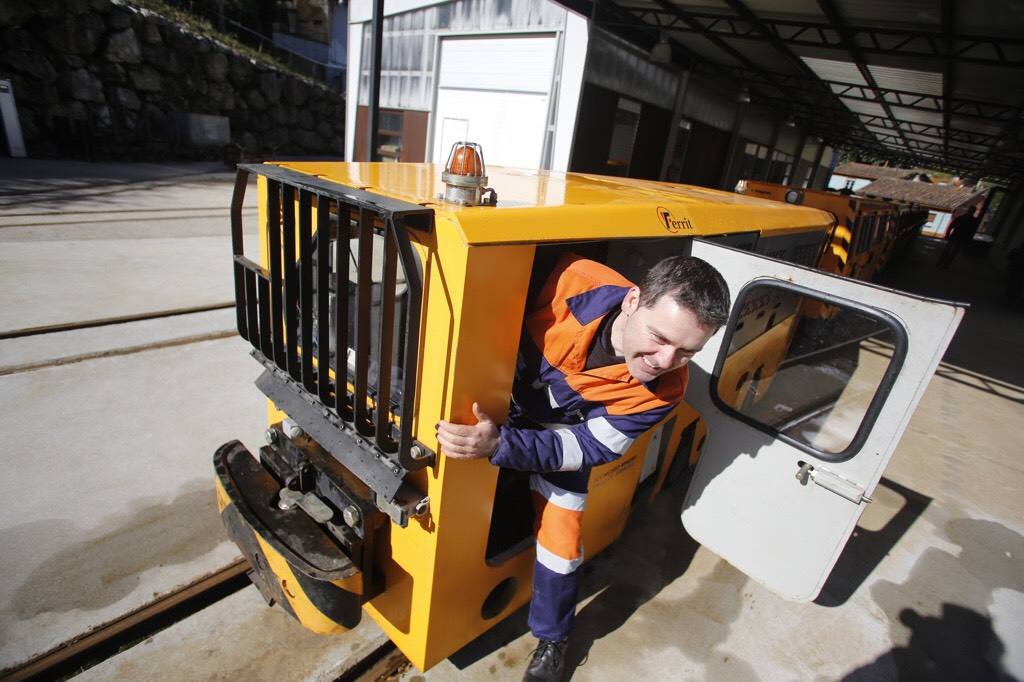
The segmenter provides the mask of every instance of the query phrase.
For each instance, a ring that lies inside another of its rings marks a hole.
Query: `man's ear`
[[[639,306],[640,291],[638,287],[635,286],[630,288],[623,300],[621,306],[622,312],[629,316],[636,311]]]

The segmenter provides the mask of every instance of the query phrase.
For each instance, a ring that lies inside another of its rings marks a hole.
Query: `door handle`
[[[800,467],[795,477],[802,485],[806,485],[810,481],[856,504],[869,503],[873,500],[865,494],[864,487],[839,475],[827,469],[803,462],[799,462]]]

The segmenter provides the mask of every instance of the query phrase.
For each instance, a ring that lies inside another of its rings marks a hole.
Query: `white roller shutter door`
[[[432,161],[444,163],[453,142],[460,140],[470,140],[482,144],[487,164],[537,169],[541,167],[549,111],[551,86],[557,51],[557,37],[532,35],[523,37],[449,38],[442,40],[433,133]]]

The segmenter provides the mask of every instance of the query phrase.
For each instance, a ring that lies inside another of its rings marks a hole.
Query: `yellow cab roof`
[[[498,194],[497,206],[463,207],[439,200],[444,189],[441,165],[417,163],[281,162],[275,164],[329,181],[431,208],[439,219],[448,218],[458,223],[468,244],[485,244],[639,237],[699,236],[751,231],[785,232],[810,228],[829,229],[834,218],[825,211],[700,187],[659,182],[575,173],[495,167],[487,167],[488,183]]]

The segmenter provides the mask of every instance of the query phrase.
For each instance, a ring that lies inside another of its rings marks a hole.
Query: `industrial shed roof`
[[[648,49],[663,40],[671,44],[672,62],[696,72],[718,76],[726,89],[796,118],[804,129],[834,145],[900,165],[944,169],[960,175],[1024,180],[1024,5],[1012,0],[892,0],[599,0],[559,0],[564,5],[591,18],[600,26]]]

